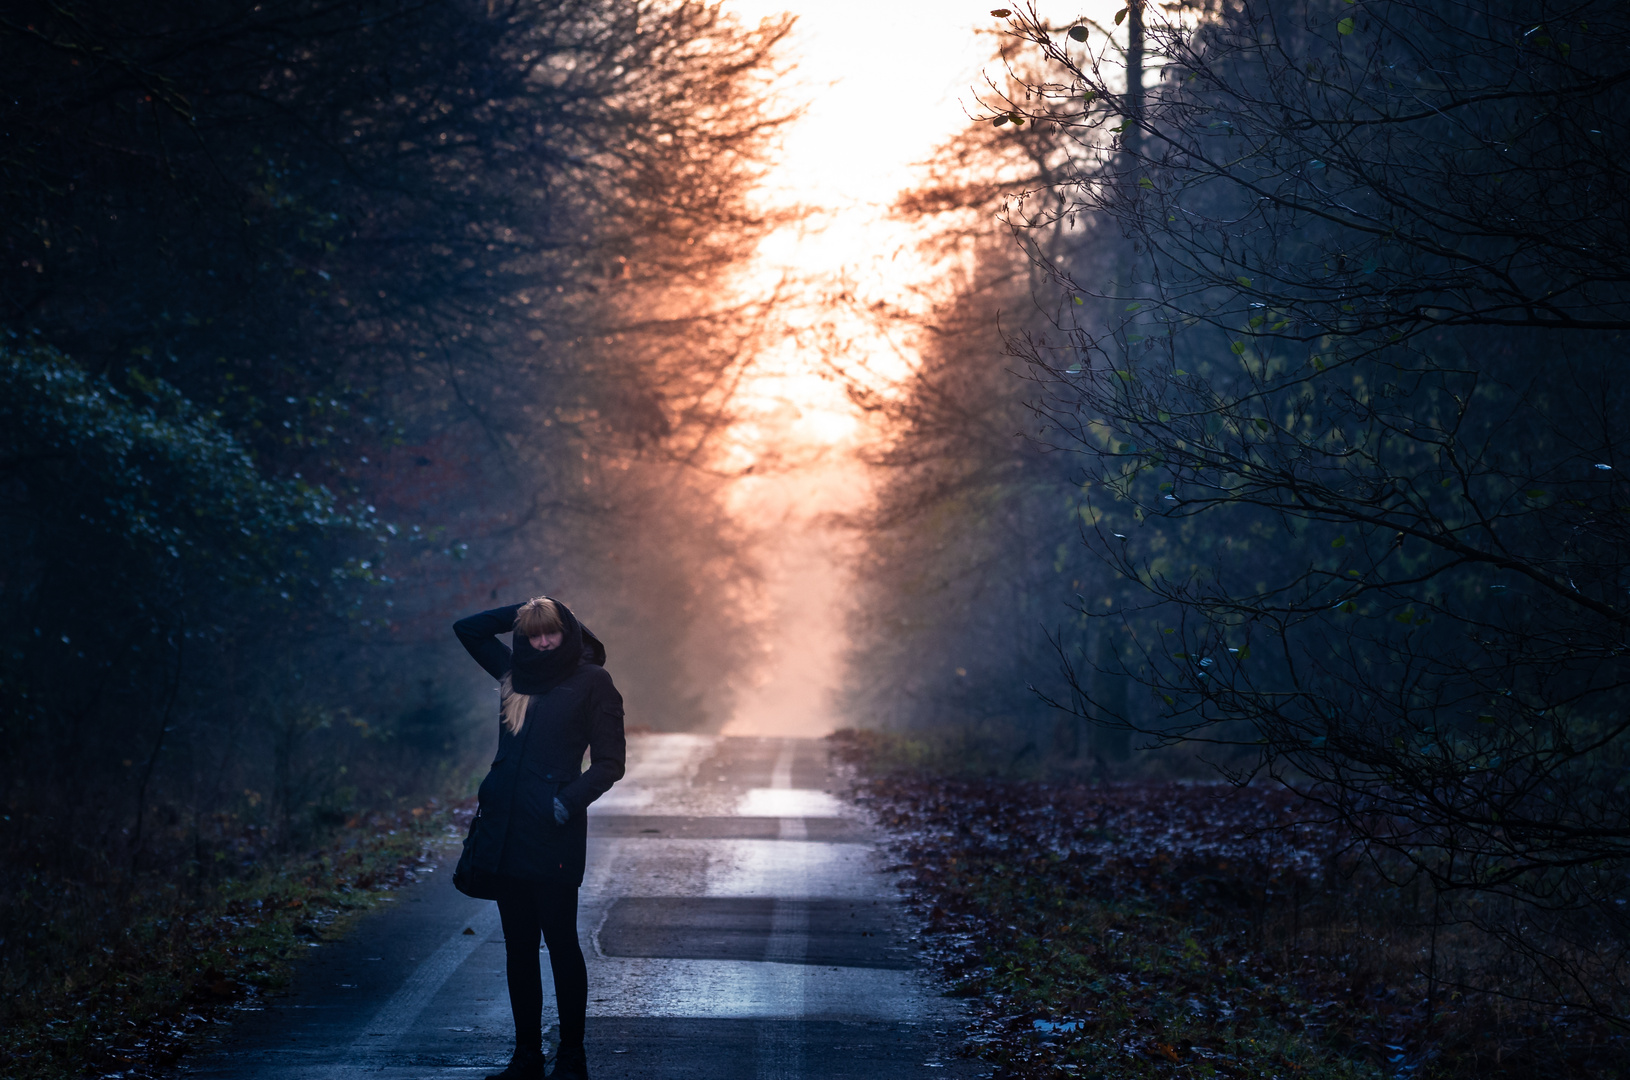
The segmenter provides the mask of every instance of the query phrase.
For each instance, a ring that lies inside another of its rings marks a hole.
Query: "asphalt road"
[[[816,741],[666,735],[631,738],[629,775],[591,809],[588,875],[581,894],[579,927],[589,968],[588,1058],[594,1080],[791,1080],[803,1078],[977,1077],[985,1070],[952,1056],[961,1012],[915,966],[913,933],[867,826],[831,795],[827,747]],[[313,948],[289,991],[259,1011],[242,1013],[218,1048],[193,1060],[185,1075],[202,1080],[321,1080],[483,1076],[508,1061],[512,1031],[503,973],[504,953],[495,905],[456,894],[445,865],[428,879],[396,893],[387,911],[364,920],[345,940]],[[551,1036],[554,1003],[544,1002]]]

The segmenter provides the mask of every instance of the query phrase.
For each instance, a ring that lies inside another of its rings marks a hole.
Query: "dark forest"
[[[910,346],[908,370],[884,377],[852,346],[804,340],[862,425],[847,452],[869,479],[866,506],[824,519],[845,537],[843,594],[826,600],[847,650],[830,683],[853,793],[912,870],[927,956],[986,1020],[963,1053],[1005,1076],[1622,1076],[1630,998],[1630,390],[1618,370],[1630,338],[1630,10],[1607,0],[1133,0],[1098,19],[1030,6],[977,12],[993,52],[968,113],[888,210],[939,274],[928,303],[834,294],[832,308]],[[798,113],[792,15],[750,23],[710,0],[172,0],[142,5],[66,0],[0,11],[0,804],[0,964],[8,1075],[105,1075],[117,1056],[85,1016],[163,1018],[165,995],[222,1008],[258,987],[198,929],[250,895],[289,905],[394,879],[473,794],[490,747],[494,693],[451,638],[453,618],[549,589],[609,643],[634,734],[719,734],[772,649],[763,583],[777,527],[741,514],[728,452],[742,388],[788,339],[785,284],[745,289],[762,242],[804,212],[755,197]],[[1260,1052],[1238,1019],[1184,1043],[1150,997],[1110,1005],[1104,972],[1150,979],[1175,999],[1271,956],[1295,991],[1350,1020],[1295,1020],[1251,997],[1280,1042]],[[1194,846],[1148,863],[1128,855],[1177,821]],[[1214,929],[1221,944],[1180,978],[1162,964]],[[1136,917],[1147,957],[1109,955]]]
[[[7,132],[0,156],[3,464],[0,691],[6,824],[0,925],[8,997],[152,915],[132,895],[167,909],[299,850],[358,815],[464,792],[485,745],[488,693],[447,648],[451,618],[544,580],[565,593],[593,593],[586,617],[642,660],[624,680],[633,711],[655,729],[705,728],[727,705],[726,677],[748,647],[736,566],[743,535],[718,504],[718,480],[696,467],[728,413],[727,385],[753,354],[763,312],[721,301],[716,287],[770,223],[744,202],[777,119],[764,100],[782,24],[744,29],[705,4],[296,2],[36,5],[0,19]]]

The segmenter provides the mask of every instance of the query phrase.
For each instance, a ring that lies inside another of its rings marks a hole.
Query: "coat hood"
[[[603,643],[579,621],[569,607],[557,599],[550,596],[560,613],[564,629],[562,644],[553,650],[534,649],[525,635],[516,631],[512,636],[511,685],[515,692],[530,695],[545,693],[566,679],[584,662],[604,666],[606,651]]]

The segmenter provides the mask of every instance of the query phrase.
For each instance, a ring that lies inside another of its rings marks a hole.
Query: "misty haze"
[[[1630,1072],[1630,522],[1630,7],[1607,0],[1090,0],[1080,5],[838,0],[19,0],[0,14],[0,612],[0,1074],[20,1080],[406,1080],[1247,1077],[1316,1080],[1619,1078]]]

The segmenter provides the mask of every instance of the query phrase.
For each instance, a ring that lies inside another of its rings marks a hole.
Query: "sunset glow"
[[[891,349],[858,320],[846,320],[824,301],[845,288],[862,303],[883,297],[896,304],[919,284],[926,269],[914,254],[912,228],[889,218],[889,209],[899,192],[916,181],[915,166],[968,120],[964,108],[992,42],[976,30],[992,26],[988,5],[897,0],[880,4],[846,0],[731,0],[729,7],[746,22],[789,11],[799,19],[786,52],[797,67],[787,91],[788,103],[804,103],[802,115],[784,132],[775,167],[759,195],[766,205],[808,209],[808,219],[767,239],[750,278],[761,284],[790,280],[801,297],[784,316],[794,336],[761,369],[742,399],[755,430],[742,429],[738,454],[772,449],[784,455],[813,447],[838,445],[859,435],[856,418],[839,385],[822,377],[824,366],[812,339],[818,331],[866,354],[886,355]]]
[[[897,312],[921,312],[945,287],[945,269],[922,256],[918,227],[890,216],[899,195],[923,180],[923,163],[979,112],[987,76],[1000,77],[991,59],[1006,21],[992,17],[990,0],[795,0],[729,0],[727,8],[748,23],[789,11],[798,21],[784,55],[796,66],[786,99],[803,111],[782,137],[774,166],[758,196],[766,206],[806,210],[800,222],[767,238],[741,282],[743,291],[792,290],[778,317],[786,331],[781,344],[763,357],[734,402],[740,416],[724,451],[725,467],[749,474],[737,484],[734,511],[783,548],[765,553],[772,632],[771,660],[755,689],[743,694],[725,731],[736,734],[818,735],[853,721],[832,713],[827,694],[840,674],[849,584],[839,553],[846,539],[824,519],[865,506],[870,480],[853,451],[878,434],[854,408],[832,367],[866,372],[875,389],[905,376],[916,362],[911,340],[869,314],[880,303]],[[1051,12],[1059,21],[1086,14],[1110,25],[1116,0],[1097,0],[1073,10]]]
[[[727,457],[730,467],[755,470],[737,485],[735,511],[771,538],[765,561],[769,661],[757,685],[740,694],[728,734],[820,735],[848,722],[834,713],[830,700],[847,643],[843,628],[851,601],[842,551],[847,538],[824,518],[860,508],[867,499],[867,475],[851,453],[870,433],[827,366],[831,350],[898,377],[912,361],[908,348],[854,313],[881,299],[898,306],[930,284],[931,269],[915,252],[916,233],[888,213],[898,194],[917,180],[916,165],[962,125],[992,39],[976,31],[992,25],[987,5],[845,0],[731,0],[730,9],[747,22],[789,11],[799,19],[787,54],[798,65],[788,97],[809,104],[783,137],[777,164],[759,196],[768,205],[806,208],[808,217],[766,240],[745,288],[792,282],[796,298],[781,315],[787,335],[744,387]]]

